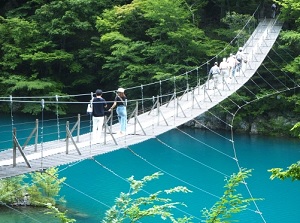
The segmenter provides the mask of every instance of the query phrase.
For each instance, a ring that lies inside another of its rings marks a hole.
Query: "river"
[[[227,132],[216,133],[197,129],[183,128],[179,130],[174,129],[158,137],[136,145],[96,157],[95,160],[89,159],[67,166],[61,166],[59,176],[68,178],[60,193],[67,201],[66,206],[69,217],[75,218],[77,223],[100,223],[106,210],[114,204],[115,198],[119,196],[120,192],[128,192],[130,186],[125,180],[132,175],[136,180],[159,171],[164,174],[158,179],[147,184],[140,196],[181,185],[186,187],[194,192],[172,196],[173,201],[185,202],[186,207],[181,206],[173,212],[177,216],[190,215],[194,216],[193,222],[200,222],[202,209],[211,207],[223,193],[224,178],[238,171],[237,163],[234,159],[234,148],[236,152],[239,165],[243,168],[252,169],[252,176],[247,179],[247,185],[253,197],[263,199],[255,202],[261,214],[256,213],[256,205],[251,203],[248,209],[234,217],[244,223],[256,223],[263,222],[280,223],[285,222],[294,223],[299,222],[300,214],[298,205],[300,196],[300,182],[269,180],[270,174],[267,170],[276,167],[285,168],[300,159],[300,140],[294,139],[259,136],[254,136],[239,134],[234,134],[234,147]],[[13,210],[3,207],[0,211],[0,223],[7,223],[58,222],[39,210],[31,208],[18,208]],[[246,198],[251,197],[243,184],[237,190]],[[149,218],[139,222],[165,222],[156,218]],[[8,116],[8,121],[2,124],[7,126],[11,135],[11,123]],[[57,128],[56,122],[54,118],[51,124],[52,128]],[[85,132],[89,129],[89,123],[86,119]],[[54,138],[59,136],[53,134]]]

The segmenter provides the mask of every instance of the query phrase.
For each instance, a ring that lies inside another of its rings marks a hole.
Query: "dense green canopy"
[[[248,33],[240,33],[239,37],[232,42],[233,38],[239,33],[250,16],[256,11],[254,18],[258,19],[269,15],[269,7],[273,1],[249,0],[149,0],[55,0],[51,1],[45,0],[13,1],[5,0],[0,2],[0,73],[0,96],[29,96],[44,95],[51,96],[88,93],[99,87],[105,90],[112,90],[121,85],[126,88],[168,78],[188,71],[208,61],[219,53],[227,46],[227,50],[220,54],[218,59],[234,51],[247,37]],[[299,20],[300,16],[298,0],[278,1],[285,25],[279,44],[276,48],[276,52],[280,52],[282,60],[274,61],[277,65],[271,72],[286,72],[295,79],[299,79]],[[285,95],[281,95],[282,101],[289,111],[299,111],[299,96],[293,92]],[[28,113],[35,113],[40,111],[35,107],[24,104],[19,107],[18,111]],[[274,103],[270,103],[267,107],[258,106],[253,112],[260,114],[269,109],[274,109]],[[0,105],[2,111],[7,110],[7,105]],[[204,71],[199,75],[206,76]],[[267,71],[261,70],[262,74]],[[248,97],[246,92],[243,96]],[[270,82],[275,81],[270,78]]]

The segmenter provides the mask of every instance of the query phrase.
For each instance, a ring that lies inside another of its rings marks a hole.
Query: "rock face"
[[[269,135],[286,136],[291,136],[290,129],[300,120],[293,114],[285,114],[283,117],[282,114],[272,113],[265,115],[255,117],[247,118],[236,117],[232,123],[232,116],[228,114],[224,115],[221,114],[215,115],[208,112],[199,116],[195,119],[188,122],[184,125],[191,127],[203,129],[222,130],[230,130],[232,125],[235,132],[239,132],[251,134]]]

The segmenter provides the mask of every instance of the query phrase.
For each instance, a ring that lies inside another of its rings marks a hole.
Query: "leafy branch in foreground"
[[[296,123],[290,131],[294,134],[292,135],[298,136],[300,139],[300,122]]]
[[[299,180],[300,180],[300,161],[297,161],[299,162],[290,165],[286,171],[282,171],[284,170],[281,168],[273,168],[267,171],[272,173],[270,177],[271,181],[272,180],[276,178],[281,179],[279,180],[284,180],[288,178],[291,178],[292,181]]]
[[[226,181],[225,187],[226,189],[222,197],[209,210],[205,208],[202,211],[202,215],[206,218],[205,223],[221,223],[229,222],[232,217],[232,214],[235,214],[245,210],[251,201],[258,200],[253,198],[247,199],[243,198],[243,196],[237,192],[236,188],[242,183],[243,183],[245,179],[251,176],[251,170],[241,169],[237,174],[233,174],[229,179],[225,179]]]
[[[142,190],[146,183],[154,179],[158,179],[160,175],[164,174],[157,172],[150,176],[146,176],[141,180],[135,180],[133,176],[128,179],[130,186],[130,191],[127,193],[121,193],[119,198],[117,198],[114,205],[110,209],[106,211],[105,217],[102,223],[119,223],[124,222],[128,220],[133,223],[138,221],[143,218],[148,217],[160,216],[163,220],[170,219],[174,223],[188,223],[191,218],[185,217],[176,219],[171,212],[172,209],[176,208],[177,205],[181,205],[185,206],[185,204],[178,202],[172,202],[172,200],[168,198],[161,198],[160,195],[164,194],[168,194],[180,192],[185,193],[192,192],[185,187],[180,186],[167,190],[159,191],[148,196],[144,197],[133,198],[136,194]]]
[[[273,168],[267,171],[272,173],[270,177],[271,180],[277,178],[281,180],[284,180],[288,178],[291,178],[292,181],[299,180],[300,180],[300,161],[296,162],[298,163],[294,163],[290,165],[286,171],[282,171],[284,170],[281,168]],[[300,122],[299,122],[294,125],[294,127],[290,130],[296,134],[294,135],[298,135],[300,139]]]
[[[39,205],[47,203],[50,203],[54,205],[57,203],[57,199],[60,202],[64,203],[65,202],[64,198],[59,196],[59,193],[63,183],[66,179],[65,177],[61,178],[59,178],[58,173],[58,168],[50,168],[43,172],[35,172],[30,174],[32,182],[32,185],[27,188],[27,191],[29,195],[31,203],[31,205],[39,206]]]
[[[75,219],[71,219],[67,218],[66,214],[67,212],[68,211],[62,212],[60,210],[50,203],[48,203],[44,205],[46,205],[46,206],[49,210],[49,211],[45,213],[48,214],[52,215],[60,220],[61,223],[72,223],[77,221]]]

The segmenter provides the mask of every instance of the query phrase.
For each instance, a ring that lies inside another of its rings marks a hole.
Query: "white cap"
[[[239,51],[242,51],[244,49],[241,47],[239,47]]]
[[[125,89],[123,88],[118,88],[117,92],[124,93]]]

